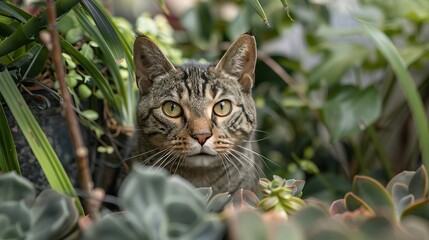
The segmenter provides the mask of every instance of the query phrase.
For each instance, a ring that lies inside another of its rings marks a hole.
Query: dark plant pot
[[[77,168],[68,131],[66,122],[62,115],[62,108],[59,101],[50,92],[43,90],[33,92],[33,95],[23,93],[23,96],[38,123],[47,137],[51,145],[59,158],[73,185],[76,187]],[[32,181],[38,192],[50,187],[40,165],[31,150],[21,130],[18,126],[7,105],[4,108],[12,133],[15,144],[22,173],[22,175]]]

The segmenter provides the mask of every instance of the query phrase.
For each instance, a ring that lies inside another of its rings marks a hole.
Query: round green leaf
[[[99,116],[97,112],[91,109],[88,109],[86,110],[81,113],[83,116],[89,120],[93,121],[97,120]]]

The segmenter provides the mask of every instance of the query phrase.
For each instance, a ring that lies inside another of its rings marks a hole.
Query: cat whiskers
[[[224,160],[224,159],[229,162],[231,161],[229,160],[228,159],[227,154],[223,153],[218,153],[217,155],[219,156],[226,173],[228,181],[228,187],[231,188],[231,181],[229,173],[228,168],[225,163]],[[241,173],[238,170],[239,174]]]
[[[270,170],[271,170],[266,162],[267,161],[277,166],[279,166],[279,164],[268,158],[264,156],[263,155],[256,152],[251,149],[247,148],[244,147],[239,145],[234,145],[246,151],[248,151],[254,154],[260,158],[266,167]]]
[[[259,174],[263,172],[263,169],[256,164],[255,163],[254,161],[244,154],[234,149],[230,149],[230,150],[229,154],[237,160],[254,178],[258,179],[262,176]],[[256,170],[256,171],[252,171],[252,170]]]
[[[244,141],[243,142],[249,143],[258,142],[268,139],[271,137],[270,133],[266,131],[255,129],[254,132],[262,133],[268,135],[264,137],[259,139],[255,139]]]
[[[152,169],[156,168],[157,170],[161,169],[166,166],[171,162],[170,157],[174,152],[173,148],[171,147],[170,147],[166,150],[169,150],[159,158],[152,164],[151,165],[150,169]]]
[[[126,162],[135,158],[138,158],[144,155],[157,150],[161,147],[157,147],[157,148],[152,149],[148,151],[141,153],[135,155],[127,158],[122,159],[121,162]],[[159,152],[155,153],[156,154]]]

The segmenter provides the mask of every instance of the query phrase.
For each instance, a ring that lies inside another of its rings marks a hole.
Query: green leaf
[[[99,117],[98,111],[97,113],[96,111],[91,109],[88,109],[81,112],[81,114],[86,118],[91,121],[94,121],[98,119]]]
[[[86,58],[77,50],[70,44],[68,42],[61,38],[61,46],[65,52],[69,54],[79,62],[82,67],[87,71],[94,80],[108,103],[110,107],[116,108],[116,103],[113,91],[104,77],[95,65],[91,61]]]
[[[361,207],[362,207],[367,210],[368,210],[373,213],[374,211],[365,201],[353,193],[351,192],[350,192],[346,194],[344,198],[345,204],[347,208],[349,211],[353,211],[357,210]]]
[[[321,221],[322,221],[328,217],[328,213],[322,209],[318,207],[314,206],[309,206],[297,211],[294,215],[294,221],[296,221],[298,225],[302,227],[303,231],[310,231]]]
[[[419,200],[425,198],[427,194],[428,188],[428,178],[427,174],[428,174],[426,169],[423,164],[415,173],[411,180],[408,189],[409,187],[409,191],[415,198],[415,200]]]
[[[94,58],[94,52],[91,46],[90,45],[85,43],[86,44],[83,44],[81,49],[80,51],[87,59],[92,61]]]
[[[6,227],[0,230],[0,239],[24,239],[25,234],[30,227],[31,223],[31,219],[30,210],[24,201],[13,201],[0,204],[0,215],[6,218],[8,223]]]
[[[0,104],[0,132],[2,133],[0,136],[0,171],[5,172],[14,171],[21,175],[20,167],[14,142],[7,118],[3,108],[2,104]]]
[[[76,226],[79,215],[77,210],[73,202],[72,198],[68,197],[50,189],[49,189],[42,192],[37,198],[31,209],[31,215],[32,225],[27,235],[28,240],[48,239],[52,239],[56,238],[61,239],[68,235]]]
[[[120,39],[118,33],[112,25],[113,23],[111,19],[110,15],[102,5],[98,1],[90,0],[82,0],[81,3],[92,17],[99,30],[109,47],[109,48],[116,60],[123,59],[124,57],[124,49]]]
[[[65,37],[68,42],[72,44],[74,44],[79,41],[84,37],[84,34],[81,28],[77,27],[68,30]]]
[[[254,211],[244,210],[245,211],[238,212],[238,214],[229,220],[229,225],[234,226],[234,230],[232,233],[231,239],[244,240],[256,240],[267,239],[268,231],[261,217],[258,213]]]
[[[222,193],[215,195],[207,204],[207,211],[212,212],[219,212],[223,210],[226,205],[229,201],[231,196],[229,193]]]
[[[36,34],[41,30],[46,27],[47,23],[47,19],[46,8],[39,14],[31,18],[23,24],[12,34],[7,38],[0,42],[0,57],[10,53],[23,46],[35,40]],[[57,16],[59,17],[63,14],[71,10],[74,6],[80,2],[80,0],[58,0],[54,2],[57,9]]]
[[[120,189],[118,195],[122,202],[123,207],[134,215],[139,220],[135,224],[145,225],[148,208],[159,208],[162,204],[165,198],[167,190],[167,180],[165,174],[148,170],[137,167],[133,171],[125,180]]]
[[[378,239],[386,234],[386,233],[391,232],[394,230],[394,225],[385,217],[381,216],[378,216],[371,218],[366,221],[362,224],[360,225],[359,229],[369,237],[368,239]]]
[[[402,171],[402,172],[393,177],[389,182],[386,187],[386,190],[392,194],[393,194],[393,186],[398,183],[402,184],[406,186],[409,186],[411,180],[415,173],[414,171]]]
[[[95,28],[82,9],[78,7],[74,9],[77,19],[83,28],[92,39],[98,43],[100,50],[103,54],[101,56],[104,64],[105,64],[109,71],[114,87],[110,86],[109,81],[103,80],[102,82],[97,76],[95,77],[91,75],[94,79],[95,83],[102,91],[111,108],[112,112],[114,112],[118,122],[123,125],[133,126],[135,121],[135,110],[137,102],[137,97],[136,92],[133,88],[134,65],[132,59],[131,48],[122,36],[120,36],[121,44],[125,51],[125,59],[127,63],[128,69],[130,72],[128,81],[124,81],[121,76],[119,66],[108,44],[97,28]],[[116,87],[118,94],[114,97],[113,90]],[[116,27],[113,23],[112,27],[116,29]]]
[[[21,15],[21,14],[16,11],[6,3],[2,1],[1,3],[0,1],[0,15],[10,16],[22,22],[26,22],[27,20],[26,18]]]
[[[409,216],[415,216],[420,217],[426,220],[429,220],[429,199],[425,199],[417,202],[411,205],[410,205],[404,209],[401,216],[401,220]]]
[[[408,186],[405,185],[401,183],[395,183],[392,189],[392,195],[395,205],[398,205],[401,200],[405,197],[411,194],[409,192]]]
[[[259,0],[242,0],[251,7],[260,17],[266,25],[268,27],[270,27],[270,25],[269,23],[266,15],[265,12],[260,3]]]
[[[365,176],[355,176],[353,182],[353,193],[367,203],[369,207],[376,212],[380,212],[394,216],[395,214],[395,209],[394,205],[393,200],[390,196],[386,190],[380,183],[373,179],[369,177]]]
[[[70,196],[76,196],[75,191],[62,165],[43,131],[42,130],[27,105],[21,94],[18,90],[8,71],[0,72],[0,92],[8,105],[17,123],[24,135],[37,160],[38,160],[49,183],[52,188],[61,192],[65,193]],[[77,202],[79,210],[83,213],[80,202]]]
[[[358,44],[347,44],[334,43],[322,46],[322,50],[326,52],[322,62],[310,71],[310,75],[308,77],[309,88],[317,88],[321,86],[328,85],[335,83],[341,80],[342,76],[348,71],[357,66],[361,64],[364,60],[371,52],[369,48],[365,46]]]
[[[14,172],[10,172],[5,174],[0,175],[0,203],[11,201],[17,201],[22,200],[29,201],[33,201],[36,196],[36,192],[31,182],[24,178],[20,177]]]
[[[424,106],[421,97],[412,77],[410,73],[407,71],[406,64],[393,44],[385,34],[378,29],[365,23],[361,23],[370,39],[375,43],[378,49],[388,61],[394,72],[401,88],[404,93],[407,102],[411,111],[416,130],[419,140],[420,149],[422,153],[422,159],[427,170],[429,167],[429,144],[429,127],[428,120]]]
[[[139,235],[125,218],[112,215],[108,215],[100,220],[94,223],[94,225],[87,229],[83,231],[83,240],[103,239],[104,240],[116,240],[120,239],[129,240],[148,240],[147,235]],[[140,228],[141,232],[145,232],[146,230],[143,224]]]
[[[340,86],[333,90],[334,94],[330,94],[329,98],[322,109],[322,116],[330,131],[332,139],[335,141],[351,134],[356,133],[364,129],[378,119],[381,113],[381,98],[377,90],[374,86],[361,90],[356,87],[347,85],[345,86]]]
[[[400,200],[396,205],[397,209],[397,214],[399,217],[405,208],[413,203],[414,203],[415,200],[413,195],[408,195]]]

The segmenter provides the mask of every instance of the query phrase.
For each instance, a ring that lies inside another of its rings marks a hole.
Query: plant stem
[[[48,42],[48,49],[50,49],[52,53],[52,57],[54,62],[56,74],[59,82],[61,94],[63,95],[65,117],[68,124],[68,128],[77,162],[80,187],[86,193],[90,196],[93,191],[93,182],[90,174],[88,162],[88,150],[84,144],[81,134],[79,124],[72,104],[72,100],[65,79],[65,72],[62,63],[62,58],[57,24],[56,21],[56,9],[54,0],[47,0],[46,3],[47,7],[48,27],[50,34],[50,46]],[[89,201],[85,201],[84,206],[86,211],[90,217],[94,218],[97,210],[90,207]]]
[[[365,162],[362,153],[361,149],[357,146],[357,141],[354,141],[354,139],[350,139],[350,145],[351,145],[357,161],[360,169],[362,173],[362,174],[367,175],[369,174],[369,172],[365,164]]]
[[[381,163],[389,179],[391,179],[394,175],[394,173],[392,167],[382,146],[377,135],[373,125],[369,125],[371,126],[368,126],[367,131],[374,146],[380,158]]]
[[[267,54],[261,51],[258,51],[258,58],[274,71],[285,83],[289,85],[289,86],[297,95],[304,104],[318,116],[318,112],[314,110],[316,109],[311,102],[306,96],[304,92],[297,86],[296,82],[282,67]]]

